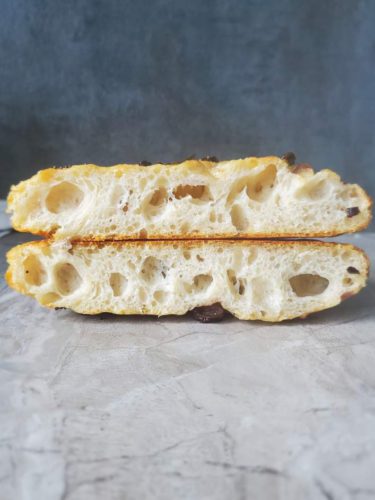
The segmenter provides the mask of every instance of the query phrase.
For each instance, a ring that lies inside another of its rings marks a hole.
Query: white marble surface
[[[6,209],[6,201],[4,200],[0,200],[0,237],[4,236],[10,232],[11,226],[10,219],[8,215],[5,211]]]
[[[7,289],[2,280],[0,287],[1,370],[0,375],[0,500],[185,499],[277,499],[368,500],[375,497],[375,283],[371,279],[369,287],[358,296],[329,311],[317,314],[304,321],[295,321],[274,325],[258,322],[242,322],[232,319],[219,324],[204,325],[187,318],[154,319],[80,316],[66,311],[49,311]],[[375,258],[375,235],[342,238],[363,246]],[[22,237],[13,235],[0,239],[3,250]]]

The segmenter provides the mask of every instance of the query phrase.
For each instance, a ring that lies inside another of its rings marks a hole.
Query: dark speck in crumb
[[[347,217],[350,218],[355,216],[359,214],[360,212],[359,208],[356,206],[354,207],[350,207],[346,209]]]
[[[350,266],[347,268],[347,272],[351,274],[359,274],[358,268],[357,270],[355,267]]]

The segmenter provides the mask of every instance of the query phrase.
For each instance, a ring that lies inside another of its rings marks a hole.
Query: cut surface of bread
[[[365,285],[368,272],[368,260],[365,253],[352,245],[314,241],[281,241],[243,240],[179,241],[154,241],[82,242],[40,241],[19,245],[8,252],[9,267],[6,276],[9,285],[22,293],[33,296],[43,305],[50,307],[65,307],[84,314],[107,312],[123,314],[181,315],[194,308],[220,302],[223,307],[239,319],[278,321],[303,316],[335,305],[357,292]]]
[[[190,160],[174,165],[157,164],[145,167],[138,165],[119,165],[111,167],[99,167],[92,165],[75,166],[64,169],[49,169],[38,172],[35,176],[12,187],[8,200],[8,210],[12,215],[12,222],[15,229],[54,237],[60,239],[68,238],[74,240],[231,238],[304,237],[330,236],[360,230],[367,226],[370,220],[371,201],[362,188],[355,184],[344,184],[338,175],[328,169],[315,173],[311,167],[303,164],[291,166],[279,157],[264,157],[218,162],[199,160]]]

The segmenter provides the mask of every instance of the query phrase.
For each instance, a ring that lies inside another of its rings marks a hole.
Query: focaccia
[[[8,202],[14,228],[59,239],[83,240],[235,238],[317,237],[330,236],[362,229],[369,224],[371,201],[362,188],[355,184],[344,184],[332,170],[323,170],[316,173],[306,164],[290,165],[278,156],[217,162],[201,160],[190,160],[174,165],[157,164],[148,166],[132,165],[119,165],[111,167],[84,165],[61,169],[42,170],[31,178],[12,187]]]
[[[278,321],[303,316],[333,306],[356,293],[365,285],[368,273],[368,260],[363,251],[349,244],[324,243],[317,241],[277,241],[249,240],[177,241],[142,241],[86,242],[38,241],[17,246],[8,252],[9,268],[6,275],[9,285],[18,291],[36,298],[41,304],[50,307],[65,307],[84,314],[107,312],[121,314],[181,315],[192,309],[217,303],[239,319],[250,320]]]

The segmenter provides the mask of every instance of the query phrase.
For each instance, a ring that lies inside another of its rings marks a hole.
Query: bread
[[[369,224],[371,201],[362,188],[355,184],[344,184],[334,172],[325,169],[315,174],[309,165],[290,165],[278,156],[219,162],[190,160],[174,165],[157,164],[145,167],[138,165],[119,165],[105,168],[92,165],[75,166],[64,169],[49,169],[40,171],[36,175],[12,188],[8,201],[14,228],[60,239],[87,240],[187,238],[222,238],[313,237],[330,236],[362,229]]]
[[[358,292],[365,284],[368,273],[368,260],[363,251],[351,245],[310,241],[217,240],[207,241],[146,241],[82,242],[72,243],[48,240],[28,243],[13,248],[8,254],[9,268],[6,275],[9,285],[20,292],[33,296],[42,304],[49,307],[65,307],[84,314],[107,312],[125,314],[181,315],[194,308],[220,302],[224,308],[240,319],[279,321],[306,315],[338,304],[344,299]]]

